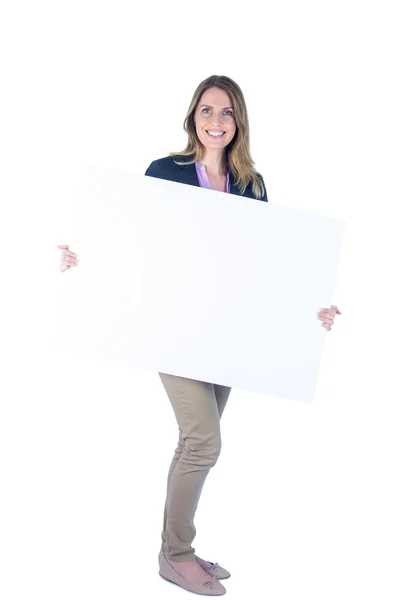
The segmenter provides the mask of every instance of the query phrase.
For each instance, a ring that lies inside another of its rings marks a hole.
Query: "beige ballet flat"
[[[204,584],[191,582],[186,579],[179,574],[168,561],[164,553],[161,552],[160,564],[160,568],[159,572],[160,576],[169,581],[176,584],[189,591],[197,594],[215,596],[222,595],[226,593],[225,587],[217,581],[217,575],[212,576],[212,580]]]

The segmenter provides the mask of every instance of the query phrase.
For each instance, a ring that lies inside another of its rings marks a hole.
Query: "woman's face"
[[[213,149],[222,149],[232,141],[236,131],[236,123],[232,104],[228,93],[218,87],[213,87],[206,90],[201,97],[194,116],[196,132],[201,142],[206,148]],[[222,135],[213,136],[212,133]]]

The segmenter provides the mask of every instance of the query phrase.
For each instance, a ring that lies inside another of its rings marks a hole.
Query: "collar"
[[[179,169],[176,178],[176,182],[184,183],[195,186],[200,187],[200,185],[198,181],[195,163],[185,165],[176,165]],[[240,195],[239,189],[233,179],[230,175],[230,193]]]

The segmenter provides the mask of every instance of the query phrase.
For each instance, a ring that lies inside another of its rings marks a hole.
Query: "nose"
[[[211,126],[216,128],[217,129],[222,125],[223,119],[219,117],[214,117],[211,122]]]

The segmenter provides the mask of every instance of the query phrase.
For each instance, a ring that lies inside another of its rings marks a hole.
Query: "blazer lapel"
[[[177,174],[176,179],[177,182],[183,183],[195,186],[200,187],[197,175],[195,164],[194,163],[188,165],[180,166],[180,169]]]
[[[182,166],[182,165],[179,166],[180,170],[178,172],[176,176],[176,181],[178,182],[200,187],[199,181],[198,180],[196,168],[194,163],[191,164]],[[241,195],[238,187],[233,180],[233,177],[230,173],[230,193],[232,194]]]

